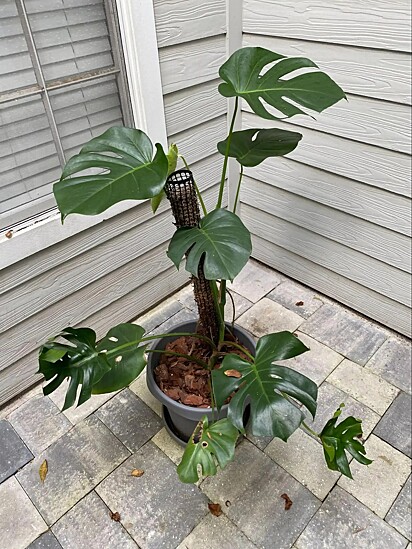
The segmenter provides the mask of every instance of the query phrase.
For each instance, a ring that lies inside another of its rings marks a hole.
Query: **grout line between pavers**
[[[288,475],[295,479],[299,484],[307,490],[319,501],[320,501],[322,505],[323,503],[336,485],[342,476],[342,474],[340,474],[323,500],[315,494],[312,491],[308,486],[302,483],[302,481],[295,477],[293,473],[288,471],[274,459],[268,454],[264,451],[261,450],[271,461],[281,469]],[[327,470],[329,470],[328,467]]]
[[[129,532],[123,523],[121,517],[120,518],[120,522],[119,520],[122,529],[132,541],[136,545],[137,549],[141,549],[140,547]],[[97,492],[93,489],[93,491],[97,497],[103,504],[107,509],[109,512],[113,512],[108,505]],[[54,534],[56,537],[58,539],[56,534]],[[107,514],[109,516],[110,516],[108,512]]]
[[[383,518],[377,514],[374,510],[369,508],[365,503],[361,501],[353,494],[349,493],[346,489],[339,485],[339,488],[344,491],[347,495],[352,496],[356,501],[362,505],[371,512],[381,521],[382,521],[389,527],[396,532],[399,533],[398,531]],[[408,541],[403,534],[399,534],[405,539],[406,543]],[[394,503],[396,499],[397,498],[395,498]]]

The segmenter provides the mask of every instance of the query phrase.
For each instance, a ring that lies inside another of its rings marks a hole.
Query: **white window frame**
[[[160,142],[163,146],[167,147],[167,137],[161,79],[153,2],[149,0],[116,0],[122,44],[133,117],[135,126],[146,132],[154,143]],[[37,216],[28,222],[17,225],[13,231],[0,234],[0,270],[10,266],[25,258],[66,239],[136,206],[142,202],[129,200],[118,203],[98,216],[86,216],[74,214],[67,218],[62,227],[59,211],[51,212]]]

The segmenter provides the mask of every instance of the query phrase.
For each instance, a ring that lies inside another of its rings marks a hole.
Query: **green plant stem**
[[[241,185],[242,180],[243,176],[243,165],[241,165],[238,183],[235,200],[233,208],[233,213],[236,213],[237,206],[239,198]]]
[[[209,370],[209,365],[205,362],[190,355],[175,352],[171,351],[165,350],[147,349],[145,352],[157,353],[164,354],[186,358],[193,362],[197,363],[205,369]]]
[[[231,300],[233,312],[232,315],[232,323],[231,321],[232,326],[232,328],[235,322],[236,313],[236,309],[234,299],[230,291],[226,288],[226,291],[229,296],[230,300]]]
[[[227,140],[226,148],[223,166],[218,199],[215,209],[222,208],[223,195],[225,183],[229,154],[233,131],[238,109],[239,100],[236,96],[234,109]]]
[[[230,341],[223,341],[222,343],[225,345],[232,346],[240,350],[250,359],[254,362],[254,356],[241,345],[238,344]]]
[[[210,283],[213,295],[215,308],[217,312],[218,316],[219,324],[219,340],[218,344],[220,344],[220,341],[224,339],[224,333],[225,329],[224,316],[222,316],[222,311],[220,306],[219,297],[219,292],[217,286],[217,284],[215,280],[209,280]]]
[[[199,188],[196,183],[195,179],[193,178],[194,185],[197,196],[199,200],[204,216],[208,215],[206,214],[208,213],[204,202]],[[191,171],[190,170],[189,166],[186,160],[183,156],[184,155],[179,155],[179,156],[182,160],[187,170]]]
[[[219,344],[223,341],[224,337],[225,328],[224,317],[226,301],[226,289],[227,285],[226,280],[221,280],[220,285],[219,307],[220,311],[220,318],[222,319],[222,323],[220,327],[219,336]]]
[[[137,340],[131,341],[119,346],[114,349],[110,350],[105,354],[108,356],[116,355],[122,350],[134,346],[143,342],[148,341],[159,339],[165,337],[179,337],[186,336],[195,337],[202,340],[206,341],[212,348],[212,349],[216,349],[216,346],[212,340],[206,336],[201,335],[194,333],[180,333],[176,333],[158,334],[151,336],[147,336],[143,338]]]
[[[306,431],[311,434],[317,438],[320,438],[319,434],[314,431],[313,431],[303,420],[301,424]]]

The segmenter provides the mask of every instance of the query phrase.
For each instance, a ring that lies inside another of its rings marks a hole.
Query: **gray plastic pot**
[[[157,384],[154,377],[154,370],[159,363],[161,353],[149,353],[147,367],[147,383],[149,391],[163,404],[163,420],[166,428],[170,435],[179,443],[185,445],[189,439],[199,421],[206,415],[210,421],[227,417],[228,405],[224,405],[218,413],[210,408],[198,408],[185,405],[175,401],[163,393]],[[253,337],[246,331],[240,327],[235,325],[231,330],[241,343],[254,354],[255,348],[255,343]],[[196,329],[196,321],[191,321],[177,325],[165,333],[195,333]],[[167,337],[166,336],[155,341],[151,348],[159,350],[165,349],[166,344],[176,339],[176,336]]]

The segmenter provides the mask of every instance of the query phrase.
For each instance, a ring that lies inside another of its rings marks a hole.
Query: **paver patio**
[[[183,450],[169,438],[159,419],[160,406],[146,389],[144,375],[118,394],[95,397],[80,409],[61,412],[62,392],[44,398],[37,387],[0,410],[0,549],[124,549],[128,548],[155,549],[287,549],[344,548],[393,549],[411,547],[411,475],[411,349],[409,341],[252,260],[232,288],[238,312],[237,322],[257,336],[282,329],[294,330],[312,350],[294,361],[296,369],[312,378],[320,386],[318,419],[313,423],[317,428],[343,400],[346,404],[344,415],[353,414],[364,419],[366,447],[374,462],[367,468],[353,464],[353,482],[325,468],[320,444],[299,430],[287,442],[249,436],[240,442],[235,459],[225,470],[196,486],[180,484],[175,467]],[[150,331],[158,334],[176,322],[196,316],[188,286],[136,321]],[[211,516],[207,502],[221,503],[223,514],[219,517]],[[44,484],[39,478],[39,465],[47,458],[49,470]],[[294,501],[292,507],[285,511],[284,492]],[[139,479],[130,474],[134,468],[146,471]],[[119,513],[120,521],[112,520],[111,513]]]

